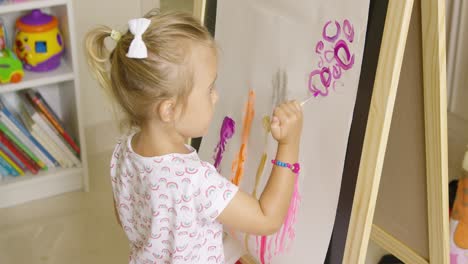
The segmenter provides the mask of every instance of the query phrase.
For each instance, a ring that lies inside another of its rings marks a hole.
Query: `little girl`
[[[257,235],[266,235],[274,233],[281,227],[290,203],[296,173],[299,169],[298,156],[303,117],[300,105],[295,101],[285,103],[275,108],[270,131],[278,144],[275,163],[266,186],[259,200],[241,191],[218,173],[210,163],[201,160],[193,148],[185,144],[188,139],[205,135],[210,124],[218,97],[214,84],[217,76],[217,51],[215,42],[206,29],[190,15],[179,13],[159,14],[153,10],[143,18],[129,20],[129,31],[123,34],[104,26],[99,27],[89,32],[86,37],[87,58],[91,69],[102,86],[110,92],[127,118],[134,132],[116,145],[111,162],[111,177],[117,217],[130,242],[130,263],[224,263],[222,236],[222,223],[230,228]],[[103,43],[108,36],[117,43],[110,55]]]

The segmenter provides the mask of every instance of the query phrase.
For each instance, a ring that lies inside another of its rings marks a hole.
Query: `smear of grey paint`
[[[288,82],[286,70],[278,69],[276,73],[274,75],[272,79],[273,92],[272,95],[272,101],[273,107],[274,107],[287,100],[287,80]]]

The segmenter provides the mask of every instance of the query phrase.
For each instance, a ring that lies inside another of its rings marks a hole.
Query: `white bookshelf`
[[[50,168],[46,171],[42,171],[35,175],[28,173],[24,176],[10,177],[0,181],[0,208],[10,207],[31,201],[77,190],[89,190],[88,181],[86,150],[83,125],[81,114],[80,92],[79,87],[77,57],[77,47],[78,43],[76,39],[72,2],[71,0],[24,0],[20,2],[0,4],[0,16],[4,21],[8,31],[10,44],[14,33],[14,24],[17,18],[27,13],[31,10],[38,8],[47,13],[57,16],[65,45],[65,50],[60,67],[50,72],[38,73],[26,71],[22,81],[14,84],[0,84],[0,94],[3,95],[8,104],[14,108],[17,104],[11,95],[15,92],[30,88],[37,89],[58,115],[71,135],[80,144],[81,165],[73,168]]]

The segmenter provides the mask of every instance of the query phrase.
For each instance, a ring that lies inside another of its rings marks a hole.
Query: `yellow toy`
[[[16,23],[16,27],[17,29],[15,41],[14,50],[18,57],[23,62],[25,70],[40,72],[52,70],[56,68],[60,65],[60,60],[64,46],[62,36],[58,28],[58,21],[56,17],[43,13],[40,10],[36,9],[31,11],[31,13],[19,18]]]

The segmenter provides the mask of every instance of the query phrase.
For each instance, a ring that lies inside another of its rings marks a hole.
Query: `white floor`
[[[126,238],[115,221],[113,213],[112,200],[108,172],[110,152],[89,157],[90,165],[91,192],[87,193],[81,192],[74,192],[50,198],[32,202],[12,208],[0,209],[0,264],[41,264],[116,263],[127,263],[128,249]]]

